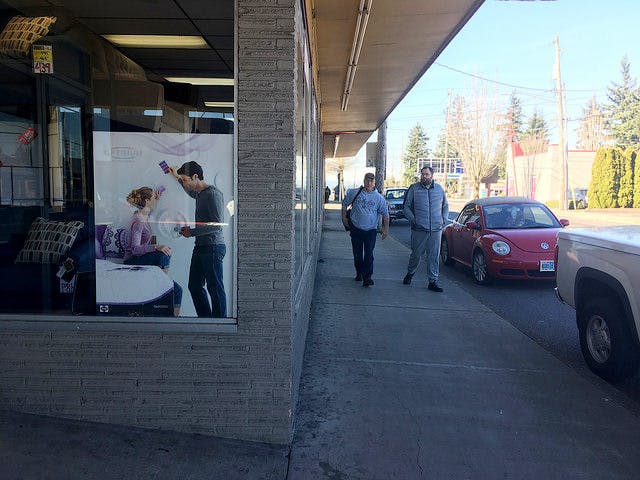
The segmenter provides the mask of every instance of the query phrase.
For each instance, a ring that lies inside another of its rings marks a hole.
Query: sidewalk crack
[[[424,475],[424,469],[421,463],[421,457],[422,445],[421,440],[423,432],[422,429],[422,425],[415,416],[410,408],[405,404],[400,396],[397,391],[394,391],[394,395],[401,407],[408,413],[410,417],[417,426],[416,439],[416,445],[417,449],[415,459],[416,466],[418,469],[422,479]]]

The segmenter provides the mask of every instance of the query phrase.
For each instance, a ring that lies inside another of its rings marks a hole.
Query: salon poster
[[[146,133],[134,132],[94,132],[94,199],[96,234],[96,310],[98,315],[132,316],[233,317],[233,285],[235,268],[234,221],[233,135],[222,134]],[[187,175],[179,180],[171,173],[186,164],[192,165],[201,167],[202,175]],[[196,246],[196,237],[206,235],[199,240],[214,246]],[[196,222],[196,200],[199,196],[200,221]],[[202,286],[189,289],[191,275],[193,284]]]

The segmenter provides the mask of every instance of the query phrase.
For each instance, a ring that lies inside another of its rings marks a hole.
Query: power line
[[[554,89],[545,89],[530,87],[525,87],[489,79],[481,76],[460,70],[453,67],[448,66],[438,62],[433,62],[437,65],[455,72],[485,81],[513,88],[520,89],[537,91],[548,92],[552,92]]]
[[[448,66],[438,62],[434,62],[434,64],[439,66],[461,74],[473,77],[487,82],[505,86],[517,89],[537,91],[550,93],[555,91],[555,88],[546,89],[540,88],[521,86],[498,81],[494,80],[478,75],[460,70],[453,67]],[[589,92],[593,91],[593,89],[563,89],[564,92]]]

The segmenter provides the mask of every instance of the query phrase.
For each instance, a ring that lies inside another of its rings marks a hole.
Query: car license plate
[[[540,261],[540,271],[543,272],[555,271],[555,267],[554,262],[553,260],[549,260],[545,261]]]

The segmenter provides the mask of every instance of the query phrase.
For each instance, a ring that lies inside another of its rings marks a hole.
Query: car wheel
[[[490,277],[488,273],[488,268],[485,256],[480,250],[476,250],[473,255],[472,268],[473,279],[477,284],[482,285],[486,285],[490,283]]]
[[[633,342],[631,333],[625,321],[625,316],[615,299],[610,297],[605,298],[601,297],[590,300],[580,311],[578,319],[578,325],[581,349],[586,362],[590,369],[595,373],[606,380],[613,381],[621,380],[629,377],[637,370],[639,357],[638,352]]]
[[[447,238],[444,235],[441,240],[440,253],[440,259],[441,263],[445,265],[450,266],[454,265],[455,261],[450,255]]]
[[[583,200],[579,200],[577,204],[577,208],[580,209],[585,209],[586,207],[586,205],[584,201]]]

